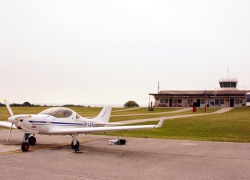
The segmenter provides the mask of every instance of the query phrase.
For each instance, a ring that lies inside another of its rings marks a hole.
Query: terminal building
[[[238,107],[245,106],[246,104],[246,93],[250,92],[250,90],[237,90],[237,85],[238,81],[235,79],[223,79],[219,81],[220,86],[220,90],[165,90],[161,91],[158,93],[151,93],[148,95],[154,96],[155,102],[155,107],[189,107],[193,106],[200,107]]]

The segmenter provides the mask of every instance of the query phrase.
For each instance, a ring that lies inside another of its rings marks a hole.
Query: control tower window
[[[220,82],[220,87],[223,88],[236,88],[237,84],[236,82]]]

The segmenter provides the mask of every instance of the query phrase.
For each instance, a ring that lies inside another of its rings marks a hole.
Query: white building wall
[[[169,107],[170,107],[170,99],[172,99],[172,107],[189,107],[193,106],[193,103],[197,103],[198,99],[200,99],[200,107],[205,107],[205,105],[208,105],[210,107],[230,107],[230,99],[234,99],[234,107],[241,107],[245,105],[245,99],[243,98],[229,98],[221,97],[203,98],[169,98],[165,97],[167,98],[160,98],[156,100],[155,101],[155,105],[156,107],[160,105],[162,106]],[[181,103],[178,103],[178,99],[181,99]],[[165,103],[165,99],[169,99],[167,101],[167,103]],[[161,99],[164,99],[163,103],[162,101],[161,103]],[[177,99],[177,103],[176,101],[175,99]]]

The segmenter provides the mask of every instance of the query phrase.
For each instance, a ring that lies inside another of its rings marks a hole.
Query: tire
[[[28,143],[31,145],[35,145],[36,143],[36,138],[33,136],[32,136],[28,138]]]
[[[29,149],[29,143],[27,142],[22,142],[21,147],[21,148],[23,152],[27,152]]]
[[[77,141],[76,145],[73,145],[73,141],[72,140],[71,146],[72,150],[73,148],[74,150],[79,148],[79,141]]]

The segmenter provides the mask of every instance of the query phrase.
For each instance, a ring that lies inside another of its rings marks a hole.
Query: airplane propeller
[[[4,101],[9,112],[12,117],[14,115],[11,108],[10,107],[7,101],[6,102],[6,98]]]
[[[6,98],[4,101],[9,112],[12,118],[12,116],[14,116],[13,112],[8,103],[6,100]],[[14,122],[12,122],[9,133],[7,138],[7,142],[8,142],[12,131],[12,129]]]
[[[8,143],[13,127],[14,123],[18,123],[18,121],[28,118],[31,118],[31,115],[26,115],[14,116],[13,112],[9,105],[9,104],[6,100],[6,98],[4,101],[6,105],[6,107],[8,110],[11,116],[8,118],[8,121],[12,122],[9,133],[8,134],[7,141]]]
[[[13,125],[11,125],[9,133],[7,138],[7,142],[9,142],[10,134],[11,136],[12,128],[14,123],[11,124]]]

